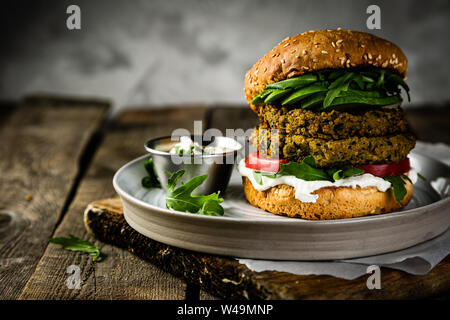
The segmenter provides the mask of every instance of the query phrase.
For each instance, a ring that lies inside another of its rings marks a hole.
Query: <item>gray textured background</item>
[[[366,31],[366,9],[369,4],[378,4],[382,11],[382,29],[372,32],[398,44],[405,52],[409,60],[408,83],[411,87],[413,103],[449,101],[449,60],[450,1],[363,1],[359,0],[345,1],[258,1],[166,0],[162,1],[7,1],[2,3],[0,29],[3,44],[0,54],[0,99],[16,99],[24,94],[39,91],[65,94],[109,97],[118,109],[125,105],[148,105],[191,102],[244,103],[243,82],[244,73],[263,55],[285,37],[309,30],[341,27]],[[82,30],[69,32],[66,27],[66,9],[69,4],[79,4],[82,12]]]

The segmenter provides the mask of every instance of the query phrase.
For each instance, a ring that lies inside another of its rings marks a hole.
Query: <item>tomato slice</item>
[[[285,164],[289,162],[287,159],[285,159],[269,158],[260,156],[258,152],[251,152],[245,162],[246,167],[257,171],[261,171],[266,172],[275,173],[280,171],[280,165],[281,163]]]
[[[378,164],[358,165],[354,167],[361,169],[365,171],[365,173],[369,173],[375,176],[380,177],[395,176],[403,174],[407,172],[411,169],[410,164],[409,158],[406,158],[398,163],[392,164]]]

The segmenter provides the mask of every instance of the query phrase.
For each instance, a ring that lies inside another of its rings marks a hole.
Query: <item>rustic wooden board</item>
[[[55,236],[65,236],[69,233],[95,242],[105,254],[101,262],[93,263],[88,255],[80,253],[68,252],[55,245],[49,245],[30,280],[19,298],[22,299],[185,299],[186,289],[185,282],[119,248],[101,243],[88,235],[83,225],[83,214],[86,204],[96,199],[115,195],[112,184],[112,178],[117,169],[134,158],[146,154],[143,146],[146,140],[156,136],[170,135],[174,128],[184,128],[192,130],[193,120],[204,120],[208,114],[205,107],[187,108],[174,108],[142,111],[136,110],[124,112],[111,126],[80,185],[75,198],[63,220],[55,232]],[[65,283],[67,277],[66,268],[72,264],[80,267],[82,281],[80,290],[69,290]]]
[[[76,183],[78,171],[78,165],[83,153],[94,133],[99,127],[108,109],[108,103],[97,101],[73,101],[64,99],[42,99],[36,97],[25,99],[12,113],[3,108],[1,113],[0,130],[0,195],[0,299],[13,299],[17,298],[34,270],[47,245],[47,242],[63,212],[66,201]]]
[[[354,280],[348,280],[340,279],[329,276],[300,276],[282,272],[269,271],[265,272],[255,272],[231,258],[199,253],[166,245],[148,238],[133,230],[124,219],[120,199],[114,198],[97,201],[90,204],[86,210],[85,219],[86,227],[101,241],[125,248],[136,255],[189,282],[195,282],[203,289],[211,294],[206,299],[216,296],[228,299],[348,299],[406,299],[428,297],[450,291],[450,258],[449,256],[425,276],[415,276],[399,271],[382,268],[382,290],[368,290],[366,284],[368,275]]]

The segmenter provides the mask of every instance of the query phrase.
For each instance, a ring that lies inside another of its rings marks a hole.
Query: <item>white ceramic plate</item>
[[[387,214],[348,219],[321,221],[311,221],[274,215],[249,205],[244,198],[240,175],[237,170],[233,173],[223,205],[226,214],[222,217],[205,216],[169,210],[165,206],[165,192],[160,189],[146,189],[141,186],[141,178],[146,175],[143,163],[147,155],[130,162],[117,171],[113,180],[114,187],[122,200],[125,218],[130,226],[142,234],[157,241],[178,247],[208,253],[244,258],[280,260],[316,260],[345,259],[385,253],[406,248],[433,238],[444,232],[450,226],[450,197],[442,198],[429,184],[420,180],[414,187],[414,196],[409,205],[402,210]],[[440,162],[424,156],[412,153],[410,157],[413,167],[417,168],[431,182],[441,177],[450,178],[450,167]]]

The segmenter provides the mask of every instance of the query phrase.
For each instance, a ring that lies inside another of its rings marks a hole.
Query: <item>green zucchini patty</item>
[[[313,156],[318,167],[334,167],[346,165],[371,164],[380,163],[397,163],[404,159],[415,145],[415,137],[413,133],[409,132],[391,135],[367,137],[349,136],[345,138],[336,140],[318,138],[295,134],[287,134],[280,131],[275,131],[263,125],[256,127],[252,135],[251,140],[262,156],[284,158],[292,161],[301,162],[303,158],[309,155]]]
[[[262,127],[268,128],[279,129],[281,133],[300,135],[306,137],[337,140],[352,137],[374,137],[398,134],[410,131],[408,124],[404,116],[403,110],[399,108],[389,109],[375,109],[363,110],[357,109],[351,113],[334,110],[327,112],[317,112],[301,109],[289,109],[286,107],[277,107],[270,105],[266,105],[259,108],[258,114]]]

